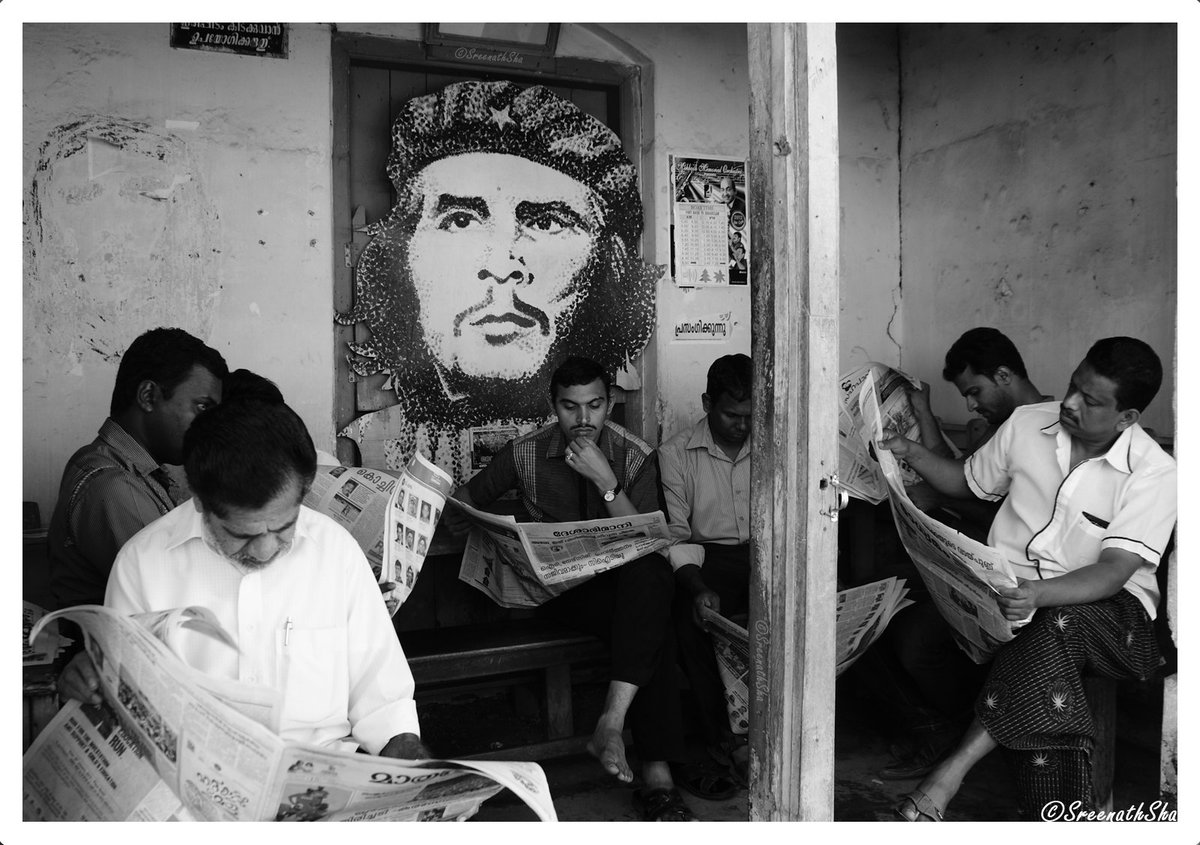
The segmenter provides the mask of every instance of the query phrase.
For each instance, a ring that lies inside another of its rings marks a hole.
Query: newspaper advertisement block
[[[331,750],[281,740],[271,729],[280,710],[273,692],[233,681],[212,679],[184,665],[144,622],[166,635],[178,625],[188,625],[216,636],[226,636],[204,608],[186,608],[146,617],[125,617],[101,606],[88,605],[50,614],[44,619],[69,618],[84,630],[86,649],[97,669],[105,702],[100,708],[72,704],[64,708],[33,743],[23,759],[23,817],[27,820],[165,820],[174,818],[209,820],[454,820],[474,815],[483,801],[508,787],[543,820],[557,820],[543,771],[535,763],[438,760],[400,760]]]
[[[841,591],[837,594],[835,644],[836,675],[840,676],[877,640],[897,612],[910,605],[904,580],[895,577]],[[718,670],[725,688],[726,708],[731,730],[734,734],[746,734],[749,726],[749,636],[747,630],[731,620],[708,608],[702,608],[701,613],[712,639]]]
[[[1002,553],[944,525],[923,512],[912,503],[906,492],[899,463],[889,451],[878,449],[877,454],[881,471],[887,485],[892,511],[902,543],[917,567],[939,611],[950,625],[959,646],[975,663],[985,663],[1000,645],[1013,639],[1016,631],[1024,622],[1015,623],[1006,619],[995,600],[998,588],[1017,586],[1017,581],[1011,566]],[[861,402],[864,421],[863,439],[883,439],[884,428],[873,377],[869,375],[862,385]]]
[[[488,595],[499,606],[511,608],[537,606],[595,575],[669,546],[671,541],[665,518],[661,511],[622,517],[561,523],[517,522],[513,517],[491,514],[452,499],[454,505],[461,508],[472,524],[461,563],[459,579]]]
[[[413,455],[387,503],[385,523],[386,546],[380,583],[392,582],[397,586],[386,596],[392,616],[412,592],[426,557],[447,498],[453,490],[453,481],[447,473],[426,459],[418,452]]]

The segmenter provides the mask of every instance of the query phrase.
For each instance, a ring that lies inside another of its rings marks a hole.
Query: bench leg
[[[570,672],[570,665],[549,666],[545,671],[545,707],[549,739],[553,740],[572,736],[574,732]]]
[[[1116,681],[1110,678],[1098,677],[1085,677],[1085,691],[1092,713],[1096,730],[1095,743],[1092,755],[1093,780],[1098,802],[1098,809],[1111,811],[1115,758],[1116,724]]]

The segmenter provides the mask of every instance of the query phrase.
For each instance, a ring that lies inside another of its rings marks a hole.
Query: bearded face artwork
[[[335,319],[343,324],[365,323],[371,337],[350,346],[349,363],[358,375],[388,374],[398,405],[361,417],[342,433],[358,441],[364,458],[399,470],[417,448],[461,481],[471,474],[470,429],[530,430],[547,419],[546,385],[553,368],[570,353],[588,356],[614,372],[624,367],[643,350],[654,324],[654,286],[663,269],[642,263],[637,253],[643,222],[636,173],[612,130],[544,87],[501,82],[461,82],[405,103],[394,121],[387,170],[398,200],[388,216],[367,228],[371,239],[355,270],[355,306]]]

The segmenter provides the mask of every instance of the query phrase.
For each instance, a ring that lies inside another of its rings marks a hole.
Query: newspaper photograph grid
[[[30,632],[35,641],[45,624],[67,617],[83,628],[85,645],[99,676],[105,705],[96,708],[70,701],[36,738],[23,758],[23,819],[28,820],[397,820],[458,820],[474,816],[483,802],[507,787],[545,821],[557,820],[543,770],[533,762],[403,760],[337,751],[282,740],[274,731],[280,709],[278,696],[268,688],[213,678],[189,668],[172,653],[163,638],[182,625],[228,639],[205,608],[186,608],[129,618],[94,604],[48,614]]]

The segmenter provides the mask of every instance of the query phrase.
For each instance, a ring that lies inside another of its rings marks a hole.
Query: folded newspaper
[[[412,592],[425,559],[446,499],[454,488],[450,476],[416,452],[400,477],[374,468],[334,466],[320,466],[304,504],[331,517],[349,531],[365,553],[378,583],[396,585],[382,594],[392,616]]]
[[[488,513],[453,499],[453,504],[461,508],[472,524],[461,563],[459,579],[490,596],[497,605],[508,608],[535,607],[600,573],[667,547],[671,541],[665,517],[661,511],[622,517],[562,523],[519,522],[512,517]]]
[[[40,634],[36,642],[30,637],[30,633],[39,620],[48,612],[34,603],[24,600],[23,605],[23,666],[51,665],[74,641],[70,638],[60,633],[58,623],[54,622],[40,629]]]
[[[836,675],[840,676],[877,640],[897,612],[911,605],[904,580],[895,577],[841,591],[837,594],[835,644]],[[701,612],[713,642],[717,665],[726,693],[726,707],[731,729],[735,734],[746,734],[749,726],[749,638],[747,629],[705,607]]]
[[[130,617],[93,604],[48,614],[33,628],[32,637],[55,618],[69,618],[83,628],[86,648],[100,676],[104,705],[96,707],[69,702],[32,743],[23,760],[23,819],[28,820],[208,820],[241,821],[463,820],[475,814],[483,802],[507,787],[544,821],[557,820],[545,776],[538,764],[525,762],[392,759],[284,741],[271,728],[280,713],[279,697],[272,689],[207,676],[181,663],[167,644],[181,625],[229,639],[213,615],[205,608],[185,608]]]
[[[841,402],[839,410],[839,481],[851,496],[879,505],[887,496],[887,485],[878,465],[868,451],[859,399],[865,381],[870,376],[875,382],[880,414],[885,428],[914,440],[920,440],[920,429],[907,394],[906,386],[920,387],[920,381],[898,370],[873,361],[845,374],[840,380]],[[903,485],[914,485],[922,479],[906,465],[900,464]],[[959,450],[942,434],[951,452],[957,456]]]
[[[1017,586],[1017,580],[1010,564],[1000,551],[974,540],[936,520],[916,507],[908,497],[903,474],[898,461],[888,450],[876,449],[880,470],[885,481],[894,518],[902,542],[918,570],[939,611],[950,625],[958,645],[976,663],[986,663],[999,646],[1013,639],[1017,630],[1026,620],[1014,623],[1005,618],[995,599],[999,588]],[[863,423],[860,433],[864,443],[882,439],[887,428],[873,375],[869,373],[861,386],[860,413]]]

